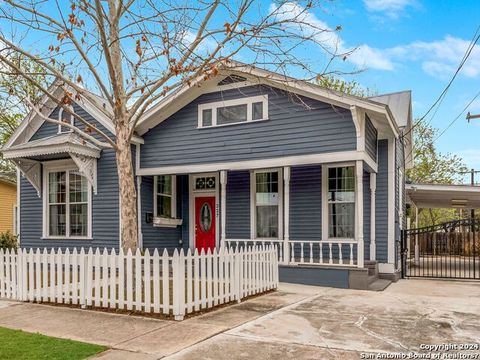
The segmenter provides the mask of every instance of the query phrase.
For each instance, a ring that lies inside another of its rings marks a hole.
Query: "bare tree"
[[[122,244],[124,248],[135,248],[137,244],[136,198],[130,144],[137,123],[147,109],[179,87],[198,85],[197,79],[206,80],[217,75],[220,67],[239,57],[248,59],[248,63],[286,74],[294,71],[307,79],[314,79],[319,73],[323,74],[336,57],[344,58],[347,54],[337,54],[338,38],[334,33],[342,28],[331,29],[322,27],[319,22],[311,21],[310,10],[322,4],[311,1],[302,2],[274,1],[269,6],[261,0],[206,1],[176,0],[69,0],[18,1],[4,0],[0,6],[0,71],[8,72],[22,78],[71,114],[69,105],[80,95],[87,97],[92,96],[88,89],[102,96],[112,110],[115,136],[100,131],[79,115],[75,114],[79,124],[72,127],[78,135],[103,147],[115,149],[119,183]],[[61,83],[66,89],[62,96],[54,97],[36,75],[22,68],[13,59],[19,56],[25,57],[39,66],[44,77]],[[32,110],[52,123],[60,121],[46,118],[26,91],[22,98]],[[300,56],[313,45],[322,50],[323,58],[307,58]]]

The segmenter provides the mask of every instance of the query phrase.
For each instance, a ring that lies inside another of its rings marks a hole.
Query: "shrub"
[[[18,237],[10,232],[11,231],[5,231],[7,232],[0,233],[0,249],[16,249],[18,245],[17,239]]]

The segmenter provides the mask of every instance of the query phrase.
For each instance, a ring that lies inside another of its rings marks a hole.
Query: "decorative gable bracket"
[[[38,196],[41,197],[41,162],[33,160],[30,159],[19,158],[10,160],[19,168],[23,175],[32,185],[37,191]]]
[[[77,166],[81,174],[85,177],[92,187],[95,195],[97,194],[97,158],[87,156],[74,154],[73,152],[69,154]]]

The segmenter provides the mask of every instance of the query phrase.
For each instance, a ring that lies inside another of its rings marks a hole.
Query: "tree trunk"
[[[116,159],[118,175],[120,200],[120,205],[121,239],[122,247],[125,251],[129,249],[134,250],[138,247],[137,208],[137,194],[134,181],[132,157],[130,142],[128,138],[128,127],[121,126],[117,126],[117,144]],[[121,121],[117,123],[123,123]]]

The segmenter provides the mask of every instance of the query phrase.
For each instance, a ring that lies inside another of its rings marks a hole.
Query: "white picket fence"
[[[271,246],[230,249],[225,247],[206,253],[175,251],[173,255],[168,255],[166,249],[161,256],[156,249],[152,256],[147,249],[143,255],[138,249],[134,255],[130,250],[126,253],[96,249],[66,251],[21,249],[17,251],[0,250],[0,298],[24,301],[60,303],[78,305],[84,307],[95,307],[128,310],[147,313],[160,313],[173,315],[176,320],[182,320],[185,314],[210,308],[233,301],[239,302],[242,298],[278,288],[278,263],[276,249]]]

